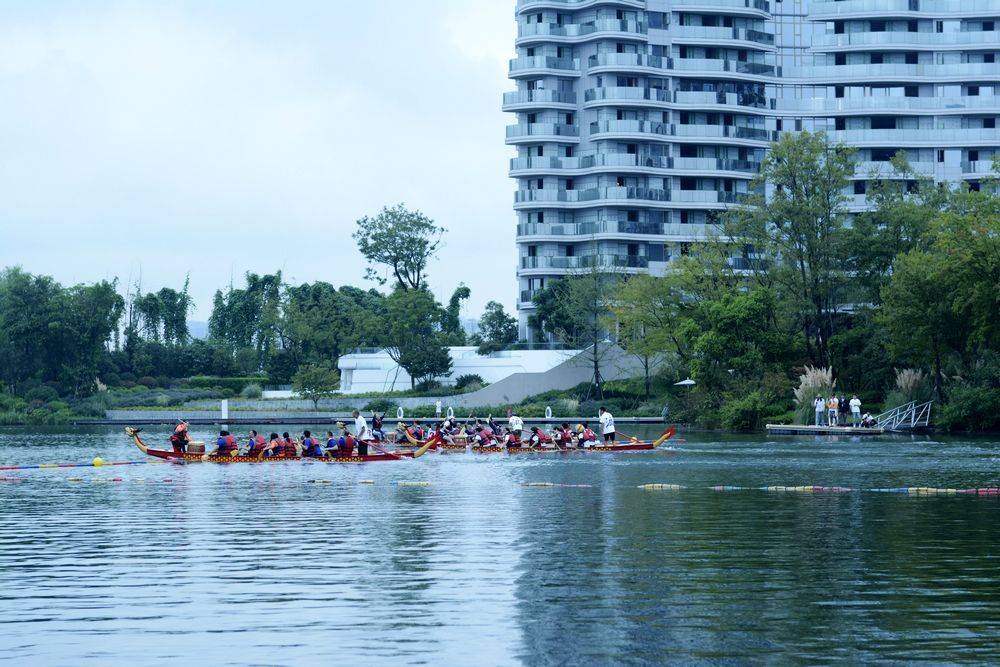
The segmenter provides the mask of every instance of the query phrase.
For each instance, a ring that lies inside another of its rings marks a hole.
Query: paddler
[[[557,436],[556,441],[559,446],[564,448],[573,446],[574,437],[573,436],[573,432],[568,423],[563,423],[557,432]]]
[[[299,444],[295,439],[290,436],[289,432],[284,432],[282,438],[282,454],[287,457],[299,457]]]
[[[211,454],[217,456],[229,456],[238,451],[238,447],[234,436],[232,436],[227,430],[221,430],[217,439],[217,445],[216,450]]]
[[[169,439],[174,452],[182,454],[186,452],[187,446],[190,442],[190,436],[187,422],[180,421],[175,428],[173,433]]]
[[[583,447],[590,447],[596,444],[597,437],[595,432],[585,423],[578,425],[578,446]]]
[[[263,453],[267,446],[267,440],[255,430],[251,430],[249,434],[247,456],[254,457],[258,457]]]
[[[269,441],[263,452],[264,456],[271,457],[281,456],[283,452],[283,441],[277,433],[272,432],[270,435]]]
[[[531,427],[530,446],[533,448],[538,447],[549,448],[553,448],[555,445],[552,438],[543,430],[536,426]]]
[[[303,432],[302,448],[303,448],[302,456],[312,458],[321,458],[325,457],[325,453],[318,440],[312,437],[311,431],[307,430]]]

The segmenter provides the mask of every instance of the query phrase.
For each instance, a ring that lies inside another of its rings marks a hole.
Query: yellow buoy
[[[100,457],[95,457],[92,462],[93,466],[96,467],[101,467],[104,463],[103,459]]]

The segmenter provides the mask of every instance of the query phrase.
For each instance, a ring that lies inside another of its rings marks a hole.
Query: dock
[[[768,435],[840,435],[863,436],[875,436],[884,434],[885,430],[877,427],[869,428],[846,426],[823,426],[801,425],[766,424]]]

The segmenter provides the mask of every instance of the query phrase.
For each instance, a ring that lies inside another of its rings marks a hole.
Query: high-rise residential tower
[[[1000,144],[996,121],[1000,111],[1000,0],[519,0],[516,9],[518,32],[510,73],[518,89],[504,95],[504,109],[515,113],[518,121],[507,128],[507,143],[517,148],[509,170],[517,185],[518,303],[524,337],[534,293],[567,272],[595,266],[620,271],[661,273],[707,231],[719,214],[746,192],[770,141],[783,131],[826,130],[831,139],[858,147],[858,168],[850,192],[853,209],[864,208],[865,181],[874,170],[889,176],[888,161],[899,149],[906,150],[914,169],[940,180],[975,180],[983,176]],[[739,249],[734,249],[733,264],[740,265]]]

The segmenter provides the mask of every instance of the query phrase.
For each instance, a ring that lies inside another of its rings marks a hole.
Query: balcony
[[[976,161],[961,161],[961,170],[964,176],[985,177],[989,176],[996,177],[1000,177],[1000,174],[993,171],[993,162],[989,160],[980,160]]]
[[[712,46],[724,46],[726,42],[735,41],[743,42],[748,46],[766,49],[774,49],[774,34],[751,29],[714,26],[703,26],[681,25],[673,24],[670,31],[675,43],[680,42],[708,43]]]
[[[648,258],[641,256],[629,255],[599,254],[568,257],[564,256],[547,256],[521,257],[521,269],[561,269],[565,270],[595,268],[605,269],[622,268],[648,268]]]
[[[579,141],[579,128],[574,125],[547,123],[536,123],[532,124],[518,124],[506,126],[506,143],[533,143],[545,141],[553,141],[563,143],[574,143]]]
[[[628,87],[603,87],[601,88],[589,89],[585,91],[584,96],[585,106],[603,102],[622,103],[630,103],[639,105],[654,106],[671,102],[671,93],[667,90],[652,88]]]
[[[741,193],[712,190],[672,190],[672,201],[676,203],[695,204],[732,204],[737,202]]]
[[[869,115],[879,112],[895,112],[909,114],[932,114],[937,115],[992,112],[1000,112],[1000,95],[985,95],[981,96],[939,97],[917,97],[885,96],[795,99],[778,100],[777,110],[795,113],[840,114],[846,115],[851,114]]]
[[[670,59],[657,56],[642,54],[616,53],[599,53],[588,58],[588,69],[601,69],[612,71],[655,70],[670,69]]]
[[[575,107],[577,97],[575,92],[566,92],[542,89],[524,90],[506,92],[503,96],[503,111],[511,111],[522,109]]]
[[[595,153],[597,154],[573,157],[520,157],[510,159],[510,171],[530,171],[545,172],[549,171],[598,169],[606,167],[614,170],[623,169],[668,169],[673,168],[671,158],[663,156],[653,156],[622,153]]]
[[[869,50],[873,48],[880,50],[888,48],[923,50],[959,50],[972,46],[999,45],[1000,37],[996,31],[969,31],[941,33],[932,32],[884,31],[882,32],[850,32],[839,34],[830,33],[816,36],[813,40],[812,47],[814,51],[841,51],[853,49]],[[1000,9],[994,9],[995,13],[1000,14]]]
[[[747,111],[759,110],[764,112],[768,106],[767,98],[762,95],[747,93],[733,93],[698,91],[674,91],[674,102],[678,105],[694,108],[708,108],[720,106],[735,107],[746,107]]]
[[[776,139],[775,133],[770,132],[763,128],[733,125],[687,124],[672,125],[673,131],[673,136],[680,138],[713,139],[729,138],[739,140],[766,142]]]
[[[612,5],[636,9],[645,9],[645,0],[522,0],[518,0],[516,7],[518,13],[533,11],[548,8],[552,9],[577,11],[599,5]]]
[[[613,38],[643,40],[647,32],[647,25],[643,22],[627,20],[615,20],[606,19],[582,24],[529,23],[519,23],[518,32],[518,44],[536,41],[553,41],[577,43],[594,39]]]
[[[690,172],[703,171],[710,172],[723,171],[742,172],[755,175],[760,169],[761,163],[753,161],[712,158],[692,158],[678,157],[672,159],[674,169],[683,172]]]
[[[548,223],[530,223],[517,225],[517,237],[589,237],[601,235],[612,235],[616,237],[623,235],[664,235],[664,225],[659,223],[645,223],[621,221],[603,221],[597,222],[568,224]]]
[[[577,190],[539,189],[518,190],[515,194],[515,206],[526,204],[581,204],[590,205],[594,202],[605,201],[632,201],[638,203],[651,202],[670,202],[671,190],[638,187],[616,186]]]
[[[1000,146],[1000,132],[994,128],[956,128],[948,129],[929,128],[925,129],[859,129],[827,132],[830,142],[847,144],[863,147],[954,147],[977,146]]]
[[[870,161],[860,160],[855,163],[855,178],[867,179],[878,178],[888,179],[895,178],[908,178],[912,176],[898,173],[889,161]],[[914,174],[922,176],[933,176],[939,163],[929,162],[916,162],[910,161],[910,166]]]
[[[874,17],[887,18],[893,17],[912,18],[923,16],[930,18],[957,18],[963,16],[988,16],[996,12],[995,0],[810,0],[808,19],[816,21],[829,21],[837,19]]]
[[[551,57],[546,56],[515,57],[509,61],[509,73],[511,78],[540,76],[547,73],[563,76],[579,76],[580,64],[579,59]]]
[[[740,78],[749,78],[753,77],[766,78],[775,76],[776,70],[775,65],[761,62],[746,62],[730,60],[697,58],[674,58],[671,63],[671,67],[677,74],[689,73],[693,76],[717,76],[721,74],[744,75]]]
[[[693,12],[698,11],[705,13],[742,14],[765,17],[770,14],[770,3],[766,0],[673,0],[673,11]]]
[[[824,83],[828,82],[833,84],[883,82],[963,82],[969,80],[1000,80],[1000,63],[907,64],[882,64],[833,65],[820,65],[802,69],[809,75],[799,78],[786,77],[783,81],[794,83]]]
[[[662,137],[665,141],[671,133],[669,123],[634,120],[605,120],[592,122],[590,128],[590,135],[605,134],[636,135],[646,135],[653,139]]]

